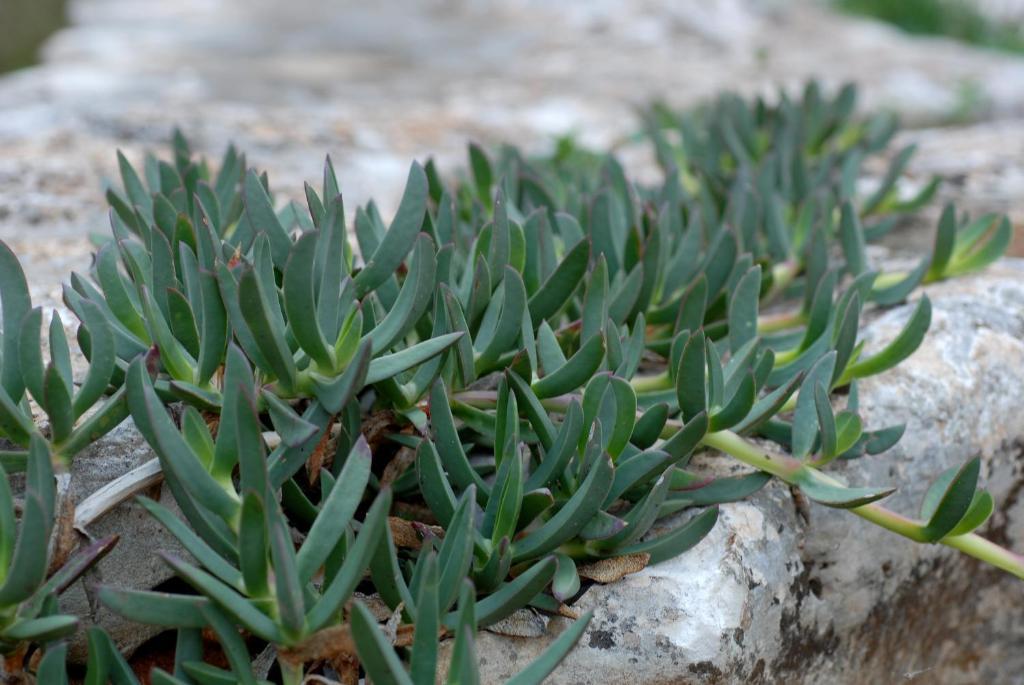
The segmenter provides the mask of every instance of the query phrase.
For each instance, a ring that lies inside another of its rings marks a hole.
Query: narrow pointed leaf
[[[923,530],[927,541],[932,542],[940,540],[954,530],[968,512],[972,504],[980,470],[980,459],[976,457],[960,467],[947,470],[929,489],[925,496],[921,514],[927,523]]]
[[[555,315],[571,298],[586,271],[590,253],[590,243],[586,240],[579,240],[566,254],[561,262],[530,299],[528,305],[531,319],[536,324]]]
[[[301,580],[306,583],[325,561],[340,539],[359,505],[369,478],[372,455],[364,437],[360,436],[349,454],[334,486],[320,507],[318,514],[297,555],[298,574]]]
[[[561,367],[532,384],[533,393],[541,400],[573,391],[583,386],[600,366],[604,356],[605,347],[603,337],[599,335],[594,335]]]
[[[448,349],[462,337],[463,333],[455,332],[427,340],[395,353],[380,356],[371,361],[366,375],[365,384],[370,385],[385,379],[391,378],[404,371],[426,361]]]
[[[404,259],[420,230],[426,209],[428,194],[428,185],[426,176],[421,166],[414,162],[410,169],[404,193],[395,216],[382,240],[354,280],[357,292],[361,295],[374,290],[393,274]]]
[[[853,508],[879,500],[886,497],[894,492],[894,488],[862,487],[851,488],[838,485],[834,485],[823,481],[815,470],[804,470],[801,474],[796,483],[804,494],[811,499],[826,506],[838,508]]]
[[[711,531],[718,519],[719,511],[717,506],[708,509],[666,534],[617,549],[617,555],[644,553],[650,554],[649,564],[656,564],[677,556],[691,548],[699,542]]]

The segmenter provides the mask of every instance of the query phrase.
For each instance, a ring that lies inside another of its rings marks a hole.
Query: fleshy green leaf
[[[952,203],[948,203],[944,208],[939,221],[932,253],[930,266],[926,278],[932,281],[943,276],[952,256],[956,242],[956,211]]]
[[[604,356],[605,347],[603,337],[599,335],[594,335],[561,367],[532,384],[533,393],[540,399],[544,399],[557,396],[581,388],[600,366]]]
[[[275,325],[275,316],[271,311],[271,307],[278,307],[277,293],[267,293],[254,268],[246,268],[243,272],[238,285],[238,303],[240,310],[253,334],[256,342],[268,365],[264,371],[273,373],[286,389],[294,388],[297,372],[291,352],[285,340],[283,331]]]
[[[741,279],[733,292],[730,300],[728,317],[729,333],[729,349],[734,353],[755,337],[757,333],[757,325],[758,303],[761,284],[761,268],[759,265],[750,269]]]
[[[371,361],[366,375],[365,384],[370,385],[395,376],[403,371],[422,363],[443,352],[457,342],[463,336],[462,332],[455,332],[427,340],[395,353],[380,356]]]
[[[411,269],[393,306],[387,314],[365,337],[373,342],[374,353],[389,349],[407,334],[428,308],[433,297],[436,267],[436,261],[432,241],[428,235],[421,233],[414,243]]]
[[[323,588],[320,600],[313,605],[306,615],[306,626],[309,631],[319,630],[336,617],[341,607],[348,599],[362,578],[373,554],[386,532],[386,517],[391,504],[391,489],[385,488],[379,493],[368,511],[356,540],[348,552],[338,572],[327,586]]]
[[[838,508],[852,508],[873,502],[888,496],[894,492],[893,488],[862,487],[852,488],[832,484],[822,480],[820,474],[813,470],[805,469],[797,479],[796,483],[804,494],[809,498],[823,505]]]
[[[968,511],[952,531],[948,532],[947,537],[967,534],[982,526],[988,519],[994,511],[994,499],[987,491],[976,491]]]
[[[476,374],[480,375],[491,368],[501,353],[515,348],[519,337],[519,331],[526,305],[526,292],[520,275],[511,266],[505,266],[502,289],[504,293],[500,315],[495,326],[493,335],[476,360]]]
[[[353,604],[351,617],[352,625],[352,636],[355,641],[360,661],[368,676],[376,683],[385,683],[399,685],[413,685],[414,682],[405,671],[401,662],[391,645],[382,634],[374,617],[361,601]]]
[[[297,341],[304,351],[324,369],[333,369],[334,363],[329,344],[320,328],[318,317],[311,314],[315,312],[314,263],[317,250],[320,245],[320,234],[316,232],[309,232],[302,235],[291,249],[284,275],[284,305],[290,326]]]
[[[860,360],[850,365],[838,385],[842,385],[854,378],[861,378],[880,373],[893,367],[911,355],[920,345],[931,322],[931,304],[928,296],[923,296],[914,309],[907,323],[897,337],[876,354],[866,359]]]
[[[617,555],[644,553],[651,554],[648,564],[656,564],[679,555],[693,547],[709,533],[717,521],[719,511],[718,507],[711,507],[666,534],[624,547],[620,547],[617,551]]]
[[[524,560],[537,557],[557,548],[560,544],[576,535],[589,521],[599,509],[612,484],[613,468],[609,459],[601,455],[576,492],[561,508],[557,513],[541,526],[523,538],[516,541],[513,547],[513,562],[518,563]]]
[[[200,609],[208,604],[209,600],[200,596],[125,589],[104,585],[98,588],[97,597],[102,604],[119,615],[138,623],[178,628],[206,628],[206,620]]]
[[[4,332],[0,349],[0,385],[9,397],[16,402],[20,399],[24,387],[18,362],[19,356],[19,336],[13,333],[18,330],[22,322],[31,309],[31,302],[26,278],[16,257],[6,243],[0,240],[0,305],[2,305],[2,328]]]
[[[589,611],[583,614],[558,636],[540,656],[535,659],[524,669],[507,681],[506,685],[540,685],[555,670],[565,657],[575,646],[583,635],[593,616],[593,612]]]
[[[360,296],[375,289],[392,276],[408,252],[422,224],[428,197],[428,185],[426,176],[421,166],[414,162],[410,169],[404,193],[395,216],[382,240],[354,280],[355,287]]]
[[[265,234],[269,238],[274,265],[281,270],[285,267],[291,248],[291,240],[286,230],[277,217],[268,194],[255,171],[251,169],[245,174],[244,187],[244,198],[245,210],[251,224],[257,232]]]
[[[92,406],[106,391],[115,369],[116,351],[114,336],[110,326],[100,310],[94,303],[83,300],[81,312],[82,321],[88,332],[90,344],[89,368],[83,381],[73,400],[73,411],[76,419]]]
[[[336,483],[320,507],[318,514],[297,555],[298,573],[303,582],[308,581],[327,558],[343,535],[362,499],[363,492],[369,479],[372,457],[369,446],[361,434],[348,456]]]
[[[456,509],[456,499],[443,469],[440,458],[432,442],[428,440],[422,440],[416,453],[416,473],[422,495],[439,521],[444,526],[448,526]]]
[[[33,619],[24,619],[16,622],[4,630],[4,637],[9,640],[20,641],[49,642],[74,632],[78,625],[78,618],[68,615],[57,615]]]
[[[54,520],[54,505],[55,489],[50,455],[42,438],[34,437],[29,447],[28,472],[21,524],[21,531],[14,548],[11,562],[4,575],[3,583],[0,587],[0,606],[14,605],[29,597],[45,577],[48,557],[47,547]]]
[[[238,509],[239,503],[229,495],[210,475],[194,455],[168,415],[164,406],[157,396],[146,373],[143,360],[139,359],[132,363],[127,374],[126,383],[129,405],[137,427],[160,458],[162,468],[167,473],[173,473],[179,482],[186,483],[207,508],[228,520],[232,519]]]
[[[507,583],[502,584],[497,590],[476,603],[477,620],[480,626],[487,626],[506,617],[525,605],[551,581],[557,568],[555,556],[550,556],[533,564],[530,568]],[[454,618],[450,614],[444,621],[446,625],[451,625]]]
[[[575,596],[581,586],[580,580],[575,563],[568,555],[559,553],[555,555],[557,562],[557,568],[552,583],[552,593],[557,600],[561,601],[565,601]]]
[[[702,330],[690,336],[682,350],[676,373],[676,391],[678,401],[684,420],[688,421],[698,414],[707,410],[706,372],[707,368],[704,332]]]
[[[668,417],[668,403],[661,402],[649,407],[636,422],[629,441],[640,449],[645,449],[653,445],[660,435]]]
[[[569,301],[585,274],[590,252],[590,243],[586,240],[580,240],[568,251],[561,262],[530,299],[528,305],[531,319],[536,324],[555,315]]]
[[[923,530],[926,541],[933,542],[940,540],[954,530],[970,510],[974,497],[980,469],[980,459],[976,457],[959,468],[952,468],[943,473],[930,487],[923,501],[921,515],[927,522]]]

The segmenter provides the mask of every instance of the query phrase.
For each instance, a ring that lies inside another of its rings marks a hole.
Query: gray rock
[[[176,539],[139,505],[131,499],[120,504],[88,526],[81,540],[118,535],[121,539],[111,552],[61,596],[62,609],[83,619],[79,630],[72,641],[69,656],[73,661],[84,662],[86,655],[85,630],[92,625],[102,626],[125,654],[131,654],[135,649],[163,629],[130,622],[99,604],[92,587],[99,583],[122,588],[151,589],[170,579],[174,575],[155,553],[161,550],[187,555]],[[75,456],[71,473],[71,497],[77,504],[106,484],[142,464],[156,457],[129,419]],[[176,513],[180,511],[165,486],[159,485],[141,493],[156,499]]]
[[[831,683],[898,682],[920,676],[923,683],[1024,682],[1024,621],[1020,620],[1024,582],[939,545],[918,545],[867,523],[846,512],[810,504],[808,523],[798,514],[788,488],[774,482],[749,501],[722,506],[721,520],[711,534],[690,552],[606,586],[592,586],[574,606],[596,613],[580,644],[548,682],[557,684],[750,682]],[[981,533],[999,543],[1024,550],[1024,461],[1021,456],[1024,433],[1024,262],[1006,259],[986,273],[925,288],[934,305],[934,323],[920,350],[896,369],[861,383],[861,412],[868,428],[906,422],[905,438],[888,453],[843,464],[829,470],[852,484],[899,485],[886,506],[913,516],[932,477],[979,454],[984,458],[983,483],[997,499],[997,513]],[[483,632],[477,640],[485,682],[500,683],[537,656],[552,639],[509,638]],[[909,305],[888,311],[867,327],[870,348],[891,338],[909,314]],[[723,457],[706,453],[696,463],[722,470]],[[559,617],[549,622],[552,637],[563,630],[568,621]]]

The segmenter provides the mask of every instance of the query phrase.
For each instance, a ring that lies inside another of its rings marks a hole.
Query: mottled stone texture
[[[721,520],[709,537],[688,553],[607,586],[592,586],[576,605],[596,612],[593,623],[551,682],[568,684],[729,682],[848,683],[942,682],[947,683],[1024,682],[1024,583],[940,546],[914,544],[843,512],[811,504],[805,522],[787,488],[775,482],[748,502],[723,505]],[[861,408],[867,427],[907,423],[906,435],[892,451],[831,469],[854,484],[893,484],[900,488],[885,504],[913,515],[931,478],[946,468],[982,454],[984,485],[996,496],[999,511],[982,532],[1000,543],[1024,550],[1024,503],[1017,499],[1024,482],[1024,401],[1024,262],[1004,259],[987,273],[925,288],[934,305],[933,327],[919,351],[895,370],[861,383]],[[548,641],[483,635],[478,639],[486,682],[501,682],[538,654]],[[874,345],[892,337],[909,314],[909,305],[883,312],[865,331]],[[705,455],[697,461],[720,469],[721,456]],[[550,622],[553,633],[565,627],[564,618]]]
[[[95,598],[94,585],[101,583],[117,587],[151,589],[170,579],[174,574],[156,554],[162,549],[187,558],[187,553],[170,533],[140,505],[132,499],[121,504],[79,533],[81,541],[118,535],[120,540],[111,552],[61,596],[62,610],[83,618],[82,625],[71,644],[70,658],[83,663],[86,657],[85,630],[91,624],[101,624],[124,651],[129,653],[162,630],[154,626],[143,626],[126,620],[102,606]],[[129,419],[99,441],[91,445],[76,456],[72,466],[71,494],[77,504],[110,481],[156,457]],[[156,486],[139,494],[154,498],[175,512],[180,511],[166,487]]]

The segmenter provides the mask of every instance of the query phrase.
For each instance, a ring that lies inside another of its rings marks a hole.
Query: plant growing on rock
[[[21,526],[53,528],[54,468],[64,477],[75,453],[129,415],[150,446],[183,519],[149,498],[139,501],[193,557],[163,557],[189,592],[100,589],[100,601],[130,619],[178,630],[174,673],[154,671],[154,683],[258,682],[272,674],[264,659],[252,665],[252,646],[276,656],[276,678],[291,683],[317,672],[355,683],[361,667],[376,682],[434,682],[444,668],[437,641],[451,635],[449,682],[475,679],[474,633],[524,609],[574,615],[571,603],[590,581],[605,582],[687,551],[713,529],[720,504],[748,497],[775,476],[826,506],[840,507],[915,541],[943,543],[1024,577],[1024,561],[973,533],[992,512],[992,497],[977,490],[978,460],[940,475],[926,497],[919,522],[879,506],[891,487],[848,487],[825,472],[831,462],[884,452],[902,436],[902,426],[865,426],[857,413],[857,380],[890,369],[917,350],[930,323],[930,301],[921,296],[895,339],[869,348],[860,331],[865,310],[903,302],[919,284],[983,268],[1005,250],[1010,225],[994,216],[971,221],[948,207],[941,216],[932,253],[911,271],[882,273],[872,265],[865,247],[930,198],[934,183],[907,202],[895,190],[911,153],[901,150],[880,186],[866,198],[857,189],[862,161],[889,142],[891,122],[853,118],[853,90],[845,89],[832,101],[810,87],[798,103],[785,98],[776,106],[725,97],[705,112],[680,117],[663,108],[650,112],[646,129],[665,171],[663,183],[633,184],[614,157],[566,148],[539,160],[505,147],[495,157],[471,145],[467,174],[446,184],[432,162],[412,165],[398,211],[388,224],[372,202],[355,212],[353,246],[333,164],[327,159],[320,191],[305,186],[306,206],[275,203],[267,180],[230,147],[215,175],[176,134],[172,161],[147,157],[141,174],[119,156],[123,189],[108,191],[112,237],[99,245],[89,275],[72,274],[64,302],[80,320],[78,339],[89,368],[76,388],[62,322],[51,319],[49,365],[37,349],[44,314],[32,308],[17,260],[0,249],[3,334],[0,363],[0,435],[4,468],[29,471]],[[32,640],[60,655],[51,639],[74,627],[74,618],[57,616],[53,593],[80,573],[74,559],[46,580],[46,539],[20,536],[10,573],[25,590],[0,601],[0,641],[11,649]],[[540,682],[572,647],[587,625],[585,615],[515,682]],[[716,449],[751,468],[738,475],[708,479],[690,465],[694,453]],[[215,632],[230,670],[202,663],[201,629]],[[124,478],[102,501],[105,509],[138,493],[142,479]],[[0,522],[0,555],[17,527],[13,504]],[[120,668],[100,632],[93,634],[97,659]],[[33,418],[33,400],[49,419],[45,431]],[[22,539],[35,566],[21,573]]]
[[[44,442],[39,438],[33,438],[29,449],[21,508],[20,531],[16,531],[16,506],[6,472],[0,487],[0,587],[0,652],[9,666],[4,670],[17,670],[31,644],[51,643],[73,632],[78,626],[78,617],[60,613],[56,598],[112,548],[117,538],[100,540],[81,549],[69,559],[59,561],[54,558],[55,503],[57,496],[54,473]]]
[[[6,245],[0,244],[0,286],[2,295],[4,331],[0,391],[0,434],[9,444],[0,451],[0,462],[10,472],[25,471],[33,439],[41,442],[59,471],[65,471],[74,455],[124,420],[128,414],[123,391],[109,392],[116,381],[115,349],[114,336],[99,308],[90,303],[82,305],[77,312],[81,322],[78,333],[81,350],[89,361],[88,371],[77,387],[73,377],[71,351],[60,316],[54,311],[48,327],[49,362],[44,365],[40,337],[43,320],[42,308],[32,308],[27,283],[16,257]],[[36,424],[29,401],[34,401],[46,416],[45,429]]]

